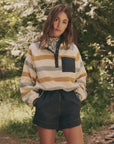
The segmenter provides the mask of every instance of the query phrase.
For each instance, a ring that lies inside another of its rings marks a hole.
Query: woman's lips
[[[56,29],[56,31],[60,32],[62,30]]]

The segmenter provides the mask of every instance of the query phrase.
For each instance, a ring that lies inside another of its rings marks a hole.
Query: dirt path
[[[85,139],[87,143],[88,144],[114,144],[114,124],[111,125],[106,127],[103,127],[98,130],[100,131],[94,131],[92,135],[87,135],[89,136],[85,137]],[[36,140],[27,138],[25,139],[20,139],[12,137],[9,135],[0,134],[0,144],[38,144],[40,143]],[[67,142],[63,141],[65,142],[56,142],[56,144],[67,144]]]
[[[9,135],[4,134],[0,134],[0,144],[40,144],[38,140],[35,140],[31,138],[21,139],[13,137]],[[67,142],[65,141],[61,142],[56,142],[56,144],[67,144]]]
[[[87,136],[85,139],[87,142],[87,144],[114,144],[114,124],[106,127],[104,127],[100,128],[99,131],[94,131],[92,135]]]

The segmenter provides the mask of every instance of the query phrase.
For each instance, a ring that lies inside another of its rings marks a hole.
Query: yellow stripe
[[[23,71],[22,76],[25,76],[30,77],[30,74],[26,72],[24,72]]]
[[[28,53],[32,56],[32,53],[30,49],[28,49]]]
[[[75,78],[67,77],[55,77],[57,78],[53,77],[55,78],[49,77],[46,77],[39,79],[40,84],[41,83],[51,81],[61,82],[65,82],[70,81],[74,83],[75,82]]]
[[[53,59],[54,59],[54,55],[46,55],[36,56],[32,55],[32,59],[35,61],[40,60],[50,59],[48,60]],[[59,57],[57,58],[61,59],[61,57],[65,57],[74,58],[76,62],[77,61],[78,61],[80,57],[80,53],[78,51],[76,58],[75,56],[63,55],[59,55]]]
[[[57,58],[61,59],[63,57],[74,58],[75,60],[75,57],[73,56],[65,55],[61,55]]]
[[[87,76],[87,73],[84,73],[80,75],[77,79],[81,78],[82,77]]]
[[[78,61],[80,57],[80,53],[78,52],[76,57],[75,60],[76,61]]]
[[[34,89],[29,89],[28,91],[21,93],[22,98],[23,97],[31,91]]]
[[[28,77],[34,81],[35,81],[35,78],[30,76],[31,75],[27,72],[23,72],[22,75],[23,76]]]
[[[79,86],[83,89],[84,91],[84,89],[80,83]]]
[[[32,55],[32,57],[34,61],[39,60],[50,59],[54,59],[54,55],[47,55],[35,56]]]
[[[78,61],[80,57],[80,53],[78,51],[76,58],[75,56],[63,55],[59,56],[59,58],[60,60],[62,56],[63,57],[74,58],[76,62],[77,61]]]

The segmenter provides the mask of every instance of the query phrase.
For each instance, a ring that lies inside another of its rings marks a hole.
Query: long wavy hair
[[[73,37],[72,24],[72,19],[71,12],[68,6],[61,4],[56,5],[53,9],[52,9],[48,15],[47,19],[44,25],[43,31],[43,35],[41,36],[39,40],[40,40],[40,48],[43,48],[47,46],[50,35],[50,33],[53,33],[53,23],[57,16],[60,12],[64,12],[67,16],[69,21],[68,20],[68,25],[66,29],[62,35],[62,43],[67,47],[65,48],[69,48],[69,47],[72,42]]]

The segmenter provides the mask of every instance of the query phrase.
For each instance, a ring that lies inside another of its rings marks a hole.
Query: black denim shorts
[[[74,91],[67,92],[62,90],[57,90],[53,91],[42,91],[39,98],[37,98],[37,100],[35,104],[36,109],[35,114],[33,119],[33,123],[41,127],[49,129],[54,129],[58,130],[62,129],[69,128],[77,126],[81,124],[80,115],[80,108],[81,104],[80,100],[77,95]]]

